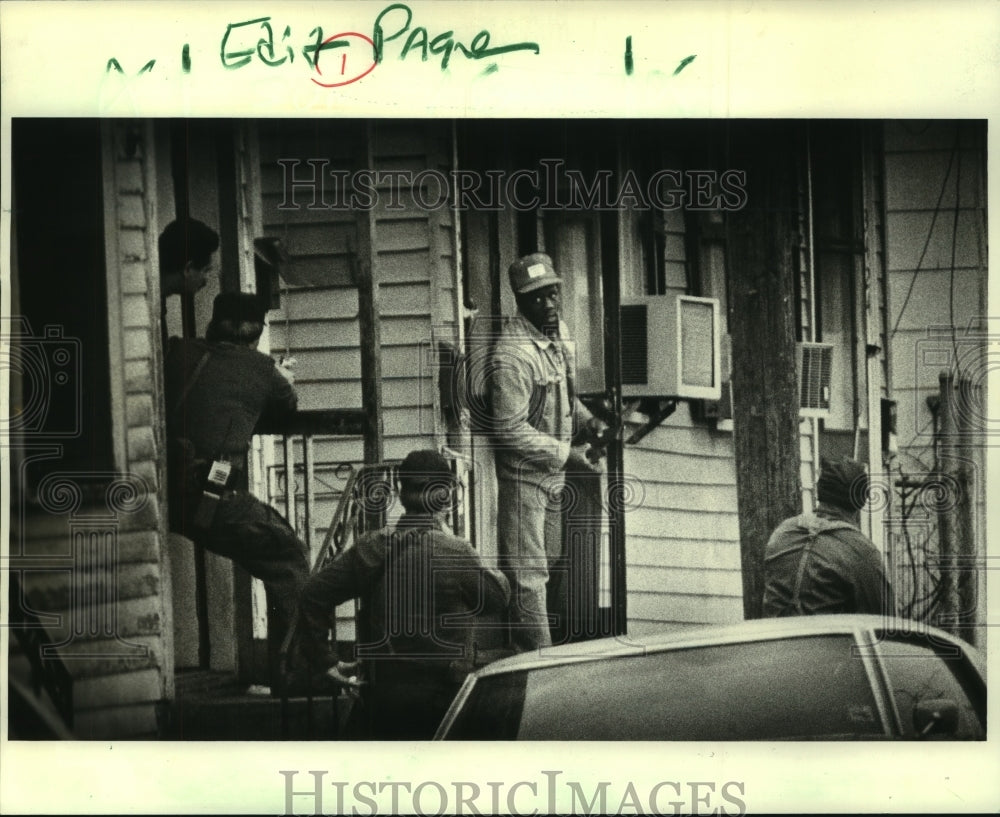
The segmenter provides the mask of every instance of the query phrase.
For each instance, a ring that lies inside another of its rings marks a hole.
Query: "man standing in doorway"
[[[512,594],[511,615],[513,644],[520,651],[552,645],[552,628],[560,625],[559,617],[567,615],[561,497],[567,465],[580,470],[599,471],[601,467],[586,457],[586,442],[597,440],[606,426],[588,412],[574,392],[575,356],[565,323],[560,318],[560,279],[548,254],[536,253],[518,259],[508,271],[519,313],[504,324],[491,361],[492,418],[498,485],[498,547],[501,567],[510,582]]]
[[[158,241],[161,299],[176,294],[193,294],[205,286],[214,266],[214,255],[219,247],[219,237],[217,233],[201,221],[191,218],[170,222],[160,235]]]
[[[161,336],[165,355],[169,336],[167,316],[167,298],[173,295],[190,296],[204,288],[215,267],[216,253],[220,245],[219,235],[204,223],[192,218],[173,220],[161,233],[158,240],[160,282]]]

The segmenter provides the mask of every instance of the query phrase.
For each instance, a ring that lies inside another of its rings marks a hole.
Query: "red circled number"
[[[344,32],[329,37],[322,42],[321,47],[335,40],[346,38],[357,38],[362,40],[370,46],[372,51],[372,60],[370,66],[366,67],[364,71],[348,79],[329,83],[320,81],[315,78],[310,78],[312,82],[322,87],[332,88],[349,84],[358,81],[371,72],[377,65],[374,56],[374,42],[367,36],[358,32]],[[322,73],[319,63],[321,49],[316,51],[316,58],[314,64],[315,71],[322,77]],[[346,52],[341,61],[341,74],[346,69]]]

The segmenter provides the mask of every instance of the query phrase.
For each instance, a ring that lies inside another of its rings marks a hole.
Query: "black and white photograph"
[[[996,406],[988,394],[998,336],[988,263],[998,71],[982,55],[1000,36],[995,4],[956,3],[959,20],[983,19],[981,38],[955,58],[970,66],[968,97],[915,105],[911,77],[897,101],[881,87],[860,108],[795,104],[809,93],[792,84],[720,104],[721,61],[751,54],[714,29],[738,11],[751,39],[779,19],[774,4],[706,3],[690,47],[670,33],[668,3],[631,3],[613,25],[609,3],[453,3],[305,5],[151,3],[133,14],[117,4],[39,4],[70,15],[49,22],[19,2],[3,18],[35,31],[101,18],[76,102],[65,62],[51,104],[18,98],[3,114],[2,402],[4,735],[0,752],[23,776],[4,780],[5,812],[94,812],[747,814],[756,811],[992,811],[999,807],[996,737],[987,722],[987,662],[995,640],[995,518],[990,521]],[[571,58],[563,75],[534,70],[562,21],[569,31],[555,51],[597,49],[591,100]],[[45,791],[46,757],[79,763],[62,792]],[[16,89],[28,52],[22,44],[4,61],[3,88]],[[791,3],[793,28],[821,29],[818,5]],[[938,13],[918,2],[921,43]],[[144,783],[167,760],[178,783]],[[162,17],[159,40],[141,31]]]

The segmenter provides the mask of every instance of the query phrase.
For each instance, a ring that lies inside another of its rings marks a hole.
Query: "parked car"
[[[863,740],[906,739],[984,740],[986,736],[985,664],[973,647],[935,628],[902,619],[854,614],[758,620],[643,638],[619,637],[561,646],[497,661],[469,675],[435,736],[441,740]]]

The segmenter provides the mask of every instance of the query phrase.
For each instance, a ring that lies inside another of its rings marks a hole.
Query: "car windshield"
[[[477,682],[446,739],[609,740],[741,740],[881,738],[885,735],[864,665],[847,634],[716,645],[656,652],[643,655],[580,662],[483,677]]]

